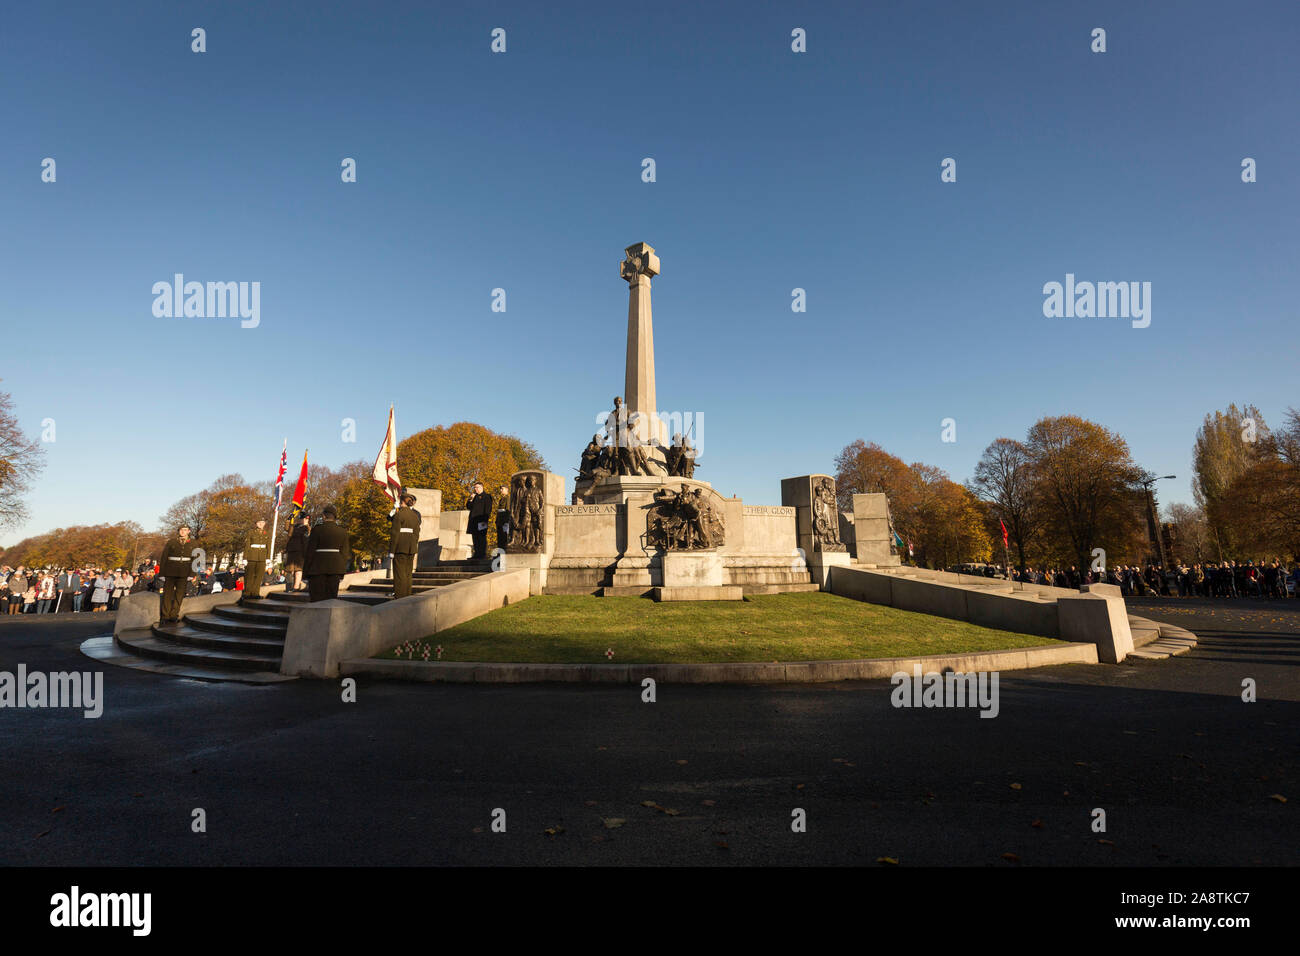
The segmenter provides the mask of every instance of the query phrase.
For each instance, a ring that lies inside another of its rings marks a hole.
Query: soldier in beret
[[[337,597],[341,580],[347,569],[352,553],[349,534],[337,522],[337,512],[333,505],[328,505],[322,511],[322,520],[310,533],[305,550],[304,576],[308,581],[309,601],[314,602],[333,599]]]
[[[392,575],[394,582],[394,598],[410,596],[412,588],[412,576],[417,554],[420,534],[421,514],[414,509],[415,495],[404,491],[400,498],[401,505],[393,514],[390,535],[390,557],[392,561]]]
[[[270,536],[264,519],[258,519],[254,530],[249,533],[244,543],[244,553],[246,565],[243,600],[252,600],[261,599],[260,590],[270,553]]]
[[[183,599],[185,595],[187,582],[192,573],[193,547],[188,526],[181,526],[174,537],[168,540],[164,546],[158,574],[164,579],[160,605],[160,623],[165,625],[179,623]]]

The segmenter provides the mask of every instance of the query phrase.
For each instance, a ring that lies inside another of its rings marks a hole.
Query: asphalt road
[[[1202,643],[1188,655],[1160,662],[1047,668],[1001,674],[998,717],[982,720],[974,710],[893,708],[888,680],[799,686],[659,686],[657,703],[643,703],[639,687],[548,685],[482,686],[361,682],[356,703],[344,703],[337,682],[300,681],[265,687],[201,683],[104,666],[105,710],[98,720],[67,710],[0,709],[0,865],[447,864],[874,864],[883,857],[906,865],[1296,865],[1300,860],[1298,749],[1300,718],[1300,602],[1168,600],[1131,608],[1191,629]],[[25,622],[0,620],[0,671],[92,670],[99,665],[78,653],[81,640],[103,629],[101,621]],[[1243,678],[1257,682],[1258,702],[1241,701]],[[793,809],[806,810],[807,832],[791,832]],[[1106,832],[1091,830],[1093,808],[1106,810]],[[194,808],[205,811],[206,833],[191,830]],[[495,808],[505,810],[506,832],[491,831]]]

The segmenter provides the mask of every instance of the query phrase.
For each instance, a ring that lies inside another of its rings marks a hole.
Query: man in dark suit
[[[81,581],[79,573],[75,570],[70,569],[63,572],[57,579],[57,587],[59,594],[56,606],[61,610],[65,608],[69,611],[79,611]]]
[[[469,512],[468,528],[473,540],[473,558],[481,561],[486,558],[488,524],[493,519],[493,497],[485,493],[483,482],[475,482],[472,495],[465,506]]]
[[[421,521],[421,515],[414,509],[415,495],[405,491],[400,498],[401,506],[394,512],[391,525],[389,554],[392,559],[392,575],[394,582],[394,598],[410,596],[412,588],[412,576],[418,549]]]
[[[342,577],[346,572],[352,554],[349,534],[337,522],[336,509],[331,505],[322,509],[322,521],[310,532],[305,551],[304,574],[308,582],[309,600],[313,602],[333,599],[337,597]]]

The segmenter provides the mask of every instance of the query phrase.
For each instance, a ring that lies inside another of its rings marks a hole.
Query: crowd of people
[[[1119,565],[1103,571],[1081,570],[1074,566],[1067,568],[1020,568],[1012,570],[1011,578],[1017,582],[1075,589],[1087,584],[1102,583],[1117,585],[1125,597],[1173,596],[1185,597],[1284,599],[1290,597],[1300,597],[1300,563],[1288,569],[1278,558],[1271,561],[1257,561],[1180,564],[1163,568],[1150,563],[1146,567]],[[1006,578],[1005,569],[991,564],[955,566],[953,572]]]
[[[135,569],[55,568],[32,569],[21,566],[0,568],[0,614],[88,613],[115,611],[125,595],[144,591],[157,593],[163,587],[157,564],[145,561]],[[244,569],[232,567],[193,575],[186,582],[185,596],[189,597],[229,590],[244,590]],[[264,579],[265,584],[284,584],[286,580],[284,573],[270,573]]]

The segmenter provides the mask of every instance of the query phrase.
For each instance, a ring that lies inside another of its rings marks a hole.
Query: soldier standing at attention
[[[176,536],[168,540],[164,547],[160,564],[159,574],[163,579],[160,610],[160,621],[163,625],[179,623],[183,599],[185,595],[186,584],[192,572],[192,544],[189,526],[180,526]]]
[[[421,515],[414,509],[415,495],[405,491],[400,498],[401,505],[393,515],[390,536],[390,556],[392,560],[392,574],[394,582],[394,598],[410,596],[412,589],[412,575],[418,550],[421,521]]]
[[[493,518],[493,497],[485,493],[483,482],[475,482],[472,495],[465,506],[468,511],[468,529],[473,539],[473,559],[484,560],[486,556],[488,522]]]
[[[331,504],[322,509],[322,521],[310,532],[305,551],[304,574],[308,582],[309,600],[315,602],[337,598],[340,583],[351,558],[350,536],[337,522],[337,511]]]
[[[270,541],[265,519],[257,519],[255,530],[250,532],[245,542],[244,551],[246,565],[245,574],[245,583],[243,600],[256,600],[261,598],[260,591],[270,553]]]
[[[496,536],[497,548],[505,550],[511,538],[512,526],[512,520],[509,508],[510,498],[508,486],[500,486],[498,500],[498,509],[496,513]]]
[[[285,550],[286,592],[300,590],[301,586],[306,544],[311,530],[308,515],[300,514],[297,526],[293,528]]]

